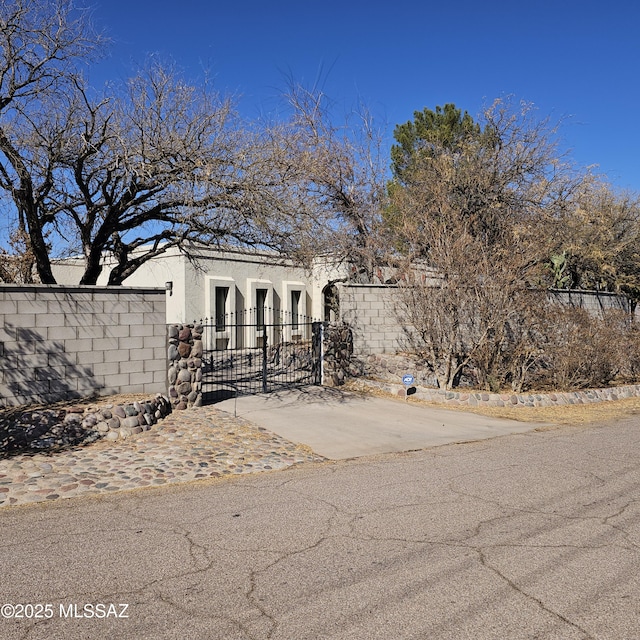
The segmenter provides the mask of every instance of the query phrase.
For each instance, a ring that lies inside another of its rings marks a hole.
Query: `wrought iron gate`
[[[204,402],[214,402],[231,396],[270,392],[287,387],[321,383],[322,337],[322,324],[304,316],[298,316],[265,308],[228,314],[203,321],[203,347],[202,389]]]

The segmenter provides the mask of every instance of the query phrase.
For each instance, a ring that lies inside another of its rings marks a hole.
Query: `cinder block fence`
[[[396,286],[372,284],[337,284],[339,298],[341,320],[348,324],[351,329],[353,336],[354,353],[358,356],[364,356],[380,353],[393,353],[406,350],[406,340],[405,333],[395,310],[399,299],[399,292]]]
[[[401,298],[402,292],[395,285],[339,283],[337,287],[340,303],[340,318],[349,325],[353,335],[353,351],[356,356],[369,356],[375,354],[406,352],[408,348],[406,328],[399,318],[398,309],[402,309]],[[631,314],[630,302],[622,296],[606,292],[567,290],[550,290],[546,292],[549,300],[556,304],[574,308],[583,308],[594,315],[610,309],[623,310]],[[640,318],[640,306],[635,312],[636,318]]]
[[[44,403],[96,395],[110,395],[116,393],[166,393],[166,294],[164,289],[117,287],[22,285],[0,284],[0,406]]]

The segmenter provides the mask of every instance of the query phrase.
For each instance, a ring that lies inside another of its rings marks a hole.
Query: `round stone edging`
[[[131,403],[115,404],[108,403],[108,397],[85,406],[77,405],[61,409],[51,408],[26,409],[15,414],[5,426],[0,438],[0,449],[5,449],[8,454],[31,451],[52,451],[62,447],[88,443],[102,439],[109,441],[122,440],[149,429],[172,412],[171,404],[166,396],[158,393],[155,398]]]
[[[589,404],[599,402],[615,401],[623,398],[640,397],[640,384],[598,389],[591,389],[569,392],[537,393],[504,393],[500,394],[470,390],[448,391],[417,386],[411,387],[416,391],[410,396],[420,400],[451,406],[520,407],[544,407]],[[404,385],[389,382],[361,379],[357,381],[367,386],[377,388],[388,393],[404,397],[407,389]]]

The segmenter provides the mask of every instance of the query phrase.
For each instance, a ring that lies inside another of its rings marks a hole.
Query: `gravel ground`
[[[0,508],[72,497],[209,479],[281,469],[297,464],[325,460],[306,447],[292,443],[266,430],[210,406],[173,413],[146,431],[112,442],[65,428],[51,448],[32,446],[10,455],[5,451],[0,463]],[[0,418],[0,429],[14,433],[18,430],[31,428],[31,435],[49,421],[53,426],[45,433],[51,433],[61,423],[59,418],[79,405],[73,405],[5,411]],[[91,407],[144,400],[140,398],[118,396],[86,404]],[[45,442],[42,437],[32,442]]]

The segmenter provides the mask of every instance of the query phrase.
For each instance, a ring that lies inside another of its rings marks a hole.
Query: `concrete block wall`
[[[398,318],[401,314],[396,311],[400,300],[400,291],[394,285],[356,284],[338,284],[340,319],[349,325],[352,331],[353,345],[353,355],[357,357],[365,357],[376,354],[391,354],[407,351],[409,347],[406,338],[409,328],[404,326]],[[593,315],[611,309],[630,311],[629,301],[622,296],[606,292],[567,290],[550,290],[547,295],[552,302],[570,307],[583,308]],[[640,318],[640,307],[634,311]]]
[[[393,353],[406,350],[405,330],[399,321],[395,311],[398,292],[397,288],[389,285],[339,284],[338,289],[340,312],[340,319],[351,327],[353,335],[353,350],[355,356],[365,356],[382,353]]]
[[[577,308],[583,308],[591,314],[596,314],[608,310],[618,310],[628,312],[630,311],[629,300],[623,296],[618,295],[614,293],[590,291],[570,290],[553,289],[548,291],[548,296],[551,301],[565,306]]]
[[[46,403],[76,398],[119,393],[166,393],[166,294],[164,290],[120,287],[20,285],[0,284],[0,406]]]

